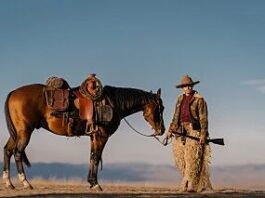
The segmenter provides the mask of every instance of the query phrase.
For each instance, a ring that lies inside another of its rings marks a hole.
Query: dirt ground
[[[170,185],[148,184],[126,184],[122,183],[108,184],[102,184],[103,192],[96,192],[90,189],[87,183],[81,182],[57,181],[45,181],[32,181],[31,183],[35,189],[31,190],[24,190],[22,186],[14,181],[15,188],[17,189],[13,190],[4,189],[4,185],[1,185],[0,190],[0,197],[46,197],[44,198],[53,197],[74,197],[78,198],[85,197],[110,197],[108,198],[117,197],[138,197],[147,198],[162,197],[166,198],[175,197],[193,198],[202,197],[222,197],[226,198],[241,197],[249,197],[253,198],[258,197],[265,197],[265,190],[259,190],[228,188],[216,188],[214,192],[196,193],[184,193],[178,192],[177,186]]]

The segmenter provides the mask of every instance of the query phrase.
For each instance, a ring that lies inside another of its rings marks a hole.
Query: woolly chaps
[[[202,146],[197,141],[187,138],[184,146],[180,137],[175,136],[172,141],[173,151],[176,166],[178,170],[180,170],[182,178],[180,183],[181,191],[190,191],[201,192],[207,190],[212,190],[212,186],[210,181],[209,166],[211,154],[211,150],[209,144]],[[195,137],[199,137],[199,132],[191,129],[191,127],[188,127],[187,134]]]

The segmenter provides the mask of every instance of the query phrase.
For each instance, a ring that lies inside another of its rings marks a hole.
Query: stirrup
[[[89,127],[89,123],[87,121],[86,126],[85,133],[86,135],[90,135],[94,133],[98,130],[98,126],[96,124],[95,126],[93,122],[90,127]],[[88,126],[89,128],[89,132],[88,130]]]

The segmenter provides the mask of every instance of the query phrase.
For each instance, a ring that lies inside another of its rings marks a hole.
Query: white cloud
[[[256,89],[260,92],[264,94],[265,94],[265,79],[255,79],[253,80],[249,80],[242,82],[242,84],[247,85],[255,86]]]

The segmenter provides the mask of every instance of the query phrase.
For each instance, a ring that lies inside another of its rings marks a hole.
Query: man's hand
[[[176,124],[172,123],[171,123],[167,133],[166,134],[166,138],[168,139],[172,137],[173,135],[172,133],[175,129],[176,131]]]
[[[168,139],[172,137],[173,136],[171,131],[169,130],[166,134],[166,138]]]
[[[165,147],[168,143],[168,141],[173,135],[171,130],[170,132],[170,128],[166,134],[166,136],[164,140],[163,139],[163,144]]]
[[[176,130],[176,124],[172,123],[171,123],[168,131],[171,132],[175,130]]]

